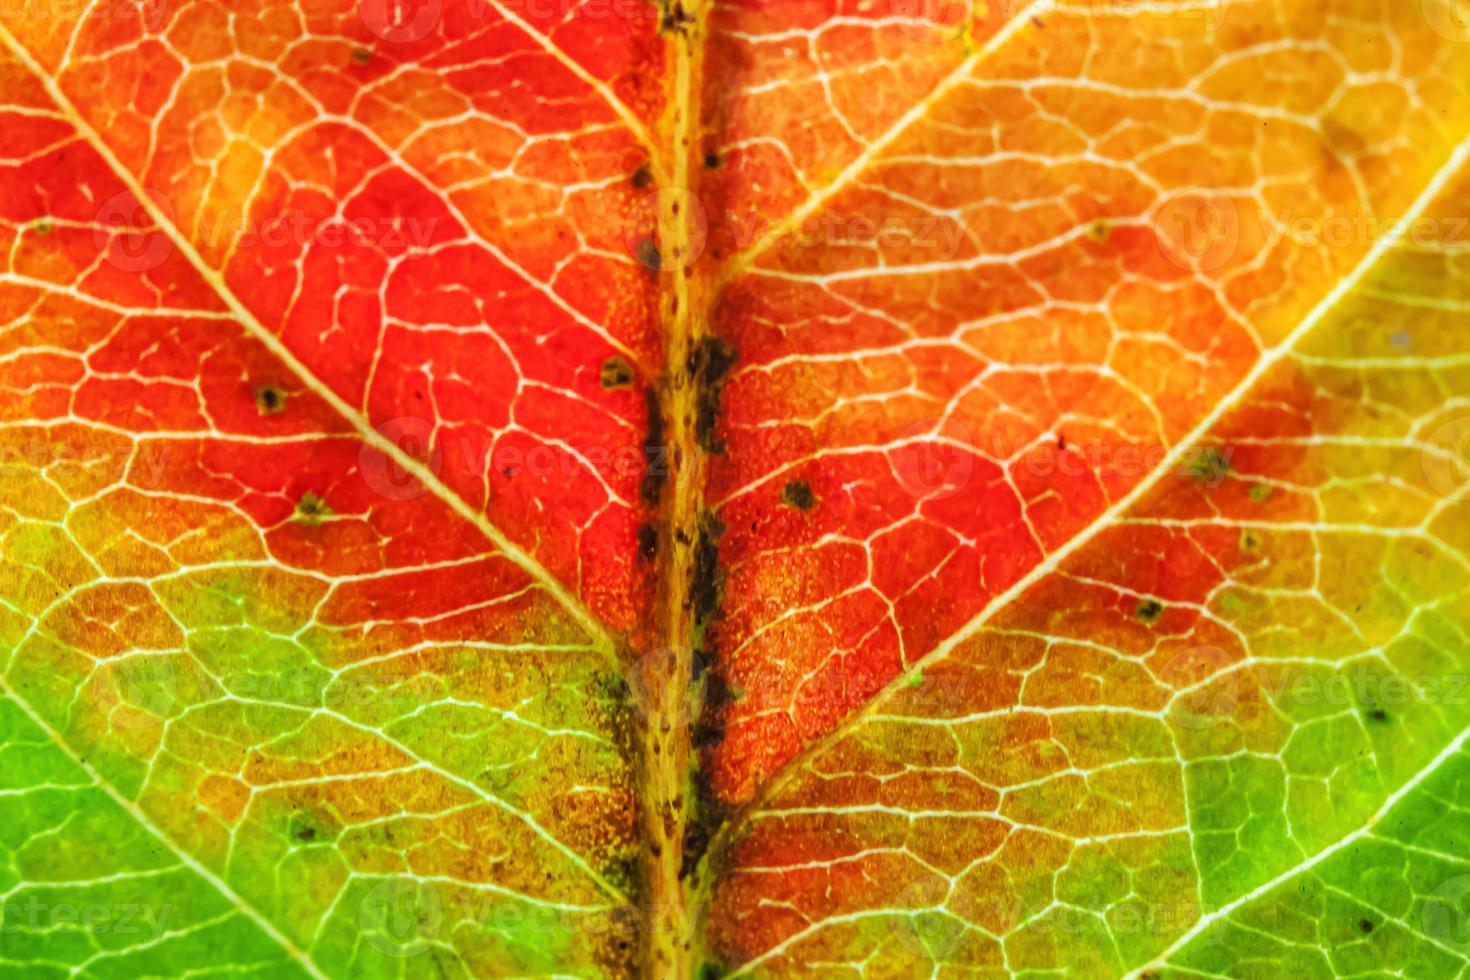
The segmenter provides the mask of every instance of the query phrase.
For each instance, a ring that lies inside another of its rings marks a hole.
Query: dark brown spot
[[[646,561],[650,561],[656,557],[657,553],[658,536],[655,528],[648,524],[644,524],[639,527],[637,534],[639,546],[639,556]]]
[[[691,20],[684,8],[682,2],[674,2],[671,7],[666,7],[665,13],[660,23],[661,32],[668,33],[675,32],[682,33]]]
[[[725,525],[714,514],[706,512],[700,516],[697,537],[694,546],[692,577],[689,602],[697,626],[707,623],[717,611],[722,599],[722,577],[719,567],[719,540],[726,530]]]
[[[255,401],[258,412],[263,416],[267,416],[277,414],[283,410],[288,396],[281,388],[271,385],[266,385],[256,389],[255,394]]]
[[[605,389],[621,389],[631,386],[633,379],[633,373],[631,368],[623,358],[616,356],[612,356],[603,361],[601,366],[600,379],[601,386]]]
[[[811,510],[815,504],[815,497],[809,485],[803,481],[791,481],[784,486],[781,497],[782,503],[803,510]]]
[[[645,468],[640,484],[640,497],[647,506],[655,507],[659,502],[663,488],[669,477],[669,453],[665,441],[664,420],[656,391],[650,387],[645,392],[646,423],[642,449]]]
[[[696,408],[695,430],[698,443],[703,450],[710,453],[719,453],[724,451],[723,442],[715,439],[714,434],[720,410],[721,393],[727,376],[737,359],[736,353],[728,344],[716,337],[701,338],[690,352],[686,369],[696,388]]]
[[[298,501],[295,508],[297,521],[310,525],[317,525],[333,513],[323,498],[312,492],[305,492]]]

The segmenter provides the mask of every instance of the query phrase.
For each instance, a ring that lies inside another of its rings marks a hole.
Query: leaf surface
[[[0,22],[0,385],[0,721],[4,966],[26,974],[509,975],[1463,975],[1470,730],[1465,295],[1470,187],[1470,41],[1450,4],[1257,2],[933,4],[437,2],[400,7],[364,2],[131,5],[23,12]]]
[[[155,36],[141,17],[7,23],[7,355],[6,598],[6,694],[21,710],[24,736],[42,731],[144,828],[131,830],[218,909],[187,928],[186,943],[207,925],[235,936],[215,964],[260,947],[312,974],[394,973],[424,954],[446,975],[628,970],[635,950],[608,930],[583,927],[627,903],[637,851],[622,686],[609,626],[630,624],[647,588],[634,572],[638,466],[588,465],[589,454],[638,459],[644,399],[598,383],[602,359],[646,357],[645,289],[585,289],[579,282],[640,276],[625,253],[598,254],[596,229],[575,217],[600,191],[596,180],[564,192],[555,171],[579,155],[617,179],[638,141],[610,106],[610,82],[511,24],[447,32],[390,64],[354,55],[373,37],[355,11],[192,7],[171,11]],[[40,767],[9,803],[38,810],[36,834],[67,835],[64,852],[95,848],[103,826],[72,828]],[[100,972],[125,953],[145,972],[168,972],[182,944],[145,932],[87,967]],[[86,945],[42,916],[24,963],[62,965]],[[473,107],[523,74],[544,87],[493,117]],[[87,878],[73,857],[25,888]],[[498,213],[471,199],[497,196],[527,213]],[[542,242],[513,230],[533,217]]]

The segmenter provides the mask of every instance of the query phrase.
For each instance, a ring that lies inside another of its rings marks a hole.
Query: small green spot
[[[48,236],[52,231],[54,226],[49,219],[40,219],[33,226],[34,231],[41,236]]]
[[[260,415],[265,416],[275,415],[283,410],[287,397],[285,391],[278,387],[271,385],[265,385],[255,390],[255,401],[257,409]]]
[[[1228,592],[1220,596],[1219,603],[1221,610],[1228,613],[1236,614],[1244,612],[1247,608],[1245,601],[1239,595],[1234,592]]]
[[[784,486],[781,497],[782,503],[803,510],[811,510],[815,504],[815,497],[809,485],[803,481],[791,481]]]
[[[1270,498],[1272,494],[1272,489],[1269,485],[1263,484],[1254,484],[1249,491],[1249,498],[1254,501],[1261,502]]]
[[[1163,605],[1154,599],[1146,599],[1139,603],[1136,609],[1136,614],[1143,622],[1151,624],[1157,621],[1163,612]]]
[[[619,389],[631,386],[633,379],[632,369],[625,360],[617,356],[613,356],[606,359],[601,365],[600,382],[603,389]]]
[[[906,680],[906,684],[911,687],[921,687],[925,681],[925,677],[922,671],[915,671],[910,674]]]
[[[296,506],[297,520],[307,525],[317,525],[333,513],[331,509],[321,497],[314,493],[308,492],[301,497]]]
[[[369,64],[373,59],[373,53],[369,50],[362,48],[354,48],[351,53],[351,60],[357,64]]]
[[[1229,461],[1215,448],[1208,447],[1195,454],[1185,466],[1185,472],[1191,477],[1210,486],[1218,486],[1230,469]]]

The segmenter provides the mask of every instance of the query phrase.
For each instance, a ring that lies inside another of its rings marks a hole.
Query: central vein
[[[698,429],[699,384],[692,366],[704,335],[702,278],[693,275],[701,210],[690,182],[699,145],[702,50],[707,3],[684,5],[671,0],[663,10],[662,30],[667,40],[670,96],[656,136],[670,156],[661,169],[669,183],[658,191],[658,263],[663,284],[661,315],[666,360],[657,398],[666,440],[663,458],[650,463],[667,467],[657,542],[660,576],[652,623],[653,642],[634,666],[645,721],[641,740],[640,789],[645,878],[644,975],[665,980],[688,980],[693,971],[698,910],[686,872],[686,833],[696,801],[691,738],[696,709],[691,691],[697,631],[694,596],[700,560],[703,465]]]

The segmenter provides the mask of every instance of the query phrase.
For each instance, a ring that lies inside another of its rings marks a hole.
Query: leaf
[[[1209,975],[1459,975],[1467,962],[1470,692],[1466,310],[1470,39],[1451,2],[843,4],[335,0],[305,4],[128,3],[19,11],[0,20],[0,386],[0,930],[0,963],[19,974],[349,976]]]
[[[629,625],[644,589],[634,550],[645,404],[641,392],[599,385],[602,361],[647,359],[644,277],[577,214],[630,195],[621,168],[638,143],[575,63],[515,28],[516,50],[472,21],[448,39],[403,52],[377,39],[352,7],[297,13],[195,5],[144,15],[6,21],[6,382],[4,695],[17,737],[10,805],[21,828],[5,848],[22,922],[3,953],[14,969],[176,973],[195,966],[330,975],[395,973],[416,962],[452,975],[629,969],[637,948],[612,927],[633,891],[637,843],[624,688],[610,630]],[[160,916],[167,901],[190,906],[154,928],[80,930],[59,918],[97,906],[114,918],[143,895]],[[550,111],[528,120],[529,98],[493,114],[472,109],[518,76],[538,79]],[[572,165],[619,181],[563,193],[546,178]],[[486,194],[509,199],[509,212],[475,203]],[[528,65],[497,69],[489,51]],[[529,235],[514,230],[544,207]]]

